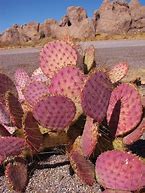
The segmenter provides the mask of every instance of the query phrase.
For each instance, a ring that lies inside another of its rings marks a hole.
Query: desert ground
[[[102,191],[97,183],[92,187],[87,186],[82,184],[76,175],[70,175],[69,164],[67,157],[59,150],[55,148],[54,154],[50,151],[45,153],[45,159],[43,159],[43,156],[37,156],[37,164],[35,164],[30,174],[30,179],[25,193],[98,193]],[[128,41],[122,40],[120,41],[107,41],[89,42],[81,43],[84,48],[91,44],[93,44],[96,48],[96,64],[102,68],[107,66],[110,67],[115,64],[119,62],[124,61],[129,63],[130,69],[127,77],[122,81],[132,81],[136,78],[140,77],[145,83],[145,41],[139,40]],[[17,67],[24,67],[30,74],[39,64],[39,52],[41,48],[21,48],[23,49],[18,49],[0,50],[0,70],[4,72],[13,78],[13,74]],[[5,193],[13,193],[10,191],[6,188],[6,181],[1,170],[0,185],[0,192]]]

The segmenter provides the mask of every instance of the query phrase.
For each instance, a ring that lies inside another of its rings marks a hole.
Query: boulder
[[[57,25],[58,27],[58,24],[56,20],[52,19],[48,19],[43,22],[45,23],[40,24],[39,29],[39,31],[40,37],[43,33],[44,35],[44,37],[49,37],[53,35],[52,32],[53,34],[52,30],[53,32],[53,27],[54,29]]]
[[[87,18],[83,20],[83,21],[75,23],[70,26],[59,27],[61,26],[55,26],[52,31],[53,31],[52,33],[54,38],[63,39],[68,36],[72,38],[73,39],[77,39],[81,40],[90,39],[95,37],[95,29],[93,23],[93,21]]]
[[[82,40],[94,38],[95,36],[95,29],[93,21],[87,18],[83,20],[82,21],[72,25],[69,28],[69,32],[70,36],[76,39]]]
[[[63,17],[62,18],[59,23],[59,26],[63,27],[66,26],[70,26],[71,25],[69,19],[70,18],[66,15]]]
[[[54,25],[56,26],[53,26],[52,31],[52,38],[60,39],[64,39],[69,36],[69,27],[67,26],[62,27],[58,25]]]
[[[100,8],[99,7],[99,11],[100,13],[106,11],[106,10],[110,10],[112,7],[110,0],[104,0]]]
[[[100,16],[99,14],[99,18],[97,21],[96,32],[99,33],[117,34],[122,33],[127,33],[130,28],[131,22],[132,20],[130,14],[129,7],[127,4],[116,1],[111,4],[111,6],[107,4],[107,8],[106,9],[104,8],[100,10],[99,9]]]
[[[70,24],[74,24],[78,22],[80,22],[85,19],[87,18],[87,14],[85,9],[79,6],[78,7],[74,6],[71,6],[67,8],[67,15],[69,19]]]
[[[139,2],[137,1],[139,0],[132,0],[129,5],[130,9],[130,12],[132,20],[132,24],[130,29],[129,32],[133,31],[133,32],[137,31],[135,32],[145,32],[145,6],[141,6]]]
[[[18,29],[20,35],[20,39],[22,42],[25,41],[34,40],[38,40],[40,38],[39,29],[39,23],[35,22],[30,22],[30,23],[20,26]]]
[[[7,44],[13,44],[13,45],[21,43],[20,42],[20,38],[18,30],[18,25],[13,25],[12,27],[6,30],[6,31],[1,34],[0,39],[0,41],[3,45],[4,43]]]

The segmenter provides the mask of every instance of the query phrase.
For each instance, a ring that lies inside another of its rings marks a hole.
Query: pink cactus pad
[[[82,136],[82,140],[81,144],[83,153],[84,156],[89,157],[93,152],[96,146],[99,134],[98,133],[98,125],[97,123],[93,123],[93,119],[89,117],[87,117],[86,120],[85,127],[84,125],[84,130]]]
[[[20,154],[25,146],[25,140],[21,138],[15,137],[0,137],[0,163],[1,165],[3,161],[9,156],[14,156]]]
[[[52,78],[55,73],[60,69],[65,66],[70,65],[76,65],[77,57],[76,51],[70,45],[63,41],[54,41],[45,45],[41,52],[40,53],[40,64],[41,68],[44,73],[45,74],[50,78]]]
[[[123,138],[123,143],[127,145],[129,145],[135,142],[140,139],[140,138],[143,134],[145,130],[145,118],[143,118],[143,119],[139,126],[133,131],[129,134]]]
[[[13,124],[20,129],[22,128],[22,118],[24,113],[21,105],[19,101],[18,102],[18,98],[14,96],[11,92],[8,91],[6,94],[6,105],[10,115],[10,118]]]
[[[30,82],[30,78],[26,71],[22,68],[18,68],[15,73],[14,76],[16,88],[18,93],[19,101],[22,102],[25,100],[23,93],[24,92],[22,92],[25,87],[25,85],[26,85],[29,80]]]
[[[144,162],[134,155],[133,154],[121,151],[114,150],[112,151],[108,151],[103,153],[97,158],[96,162],[96,166],[95,168],[97,181],[105,188],[120,190],[132,191],[139,190],[144,186],[145,186],[145,166]]]
[[[5,105],[4,104],[0,102],[0,124],[8,124],[6,125],[10,124],[11,120],[10,122],[10,116],[7,110]]]
[[[22,103],[25,101],[24,93],[23,95],[23,90],[20,86],[16,86],[16,87],[18,94],[18,98],[21,104]]]
[[[7,91],[11,91],[12,92],[16,95],[17,95],[17,91],[15,86],[13,82],[9,77],[4,74],[0,73],[0,96],[2,96],[3,97]]]
[[[44,127],[49,128],[53,130],[62,130],[68,126],[74,118],[76,110],[74,103],[68,98],[63,96],[45,96],[47,97],[43,97],[36,105],[33,110],[33,114],[36,120]]]
[[[71,153],[69,155],[71,165],[76,174],[79,176],[82,181],[83,182],[91,186],[95,183],[94,166],[90,161],[84,158],[84,156],[83,156],[76,151],[71,151]]]
[[[135,127],[136,127],[139,122],[141,119],[142,113],[142,109],[141,98],[137,90],[133,85],[125,83],[123,83],[121,84],[113,90],[110,100],[109,105],[107,112],[107,120],[109,125],[111,129],[116,130],[116,134],[114,135],[118,136],[130,131]]]
[[[29,112],[25,114],[23,122],[23,127],[25,135],[26,141],[29,145],[31,149],[33,152],[37,152],[39,151],[42,144],[43,138],[42,133],[41,135],[40,129],[38,123],[34,118],[32,113],[30,112]]]
[[[84,63],[86,64],[88,72],[90,69],[91,69],[95,60],[95,49],[93,45],[89,46],[88,48],[86,48],[85,52],[85,56]]]
[[[87,115],[94,119],[96,121],[100,123],[104,118],[106,115],[107,110],[112,90],[112,85],[107,76],[104,72],[99,71],[91,75],[91,76],[86,83],[82,92],[82,106],[85,113]]]
[[[29,76],[26,71],[22,68],[18,68],[15,73],[14,75],[16,87],[17,86],[21,87],[19,88],[24,88],[26,84],[29,80],[30,79]]]
[[[51,79],[51,83],[49,88],[49,92],[52,94],[57,95],[63,95],[75,100],[80,101],[80,99],[81,91],[85,83],[86,76],[85,78],[85,76],[77,67],[73,66],[68,66],[63,68]]]
[[[120,63],[116,65],[108,72],[108,75],[112,83],[114,83],[120,80],[127,74],[128,70],[129,67],[127,63]]]
[[[41,98],[46,95],[48,95],[48,89],[47,85],[43,82],[39,81],[32,81],[28,83],[25,88],[23,94],[24,92],[24,96],[27,102],[32,106],[34,106],[39,100]]]
[[[49,79],[42,71],[40,67],[38,68],[32,73],[31,80],[35,81],[39,81],[44,82],[48,84],[49,84],[50,80]]]

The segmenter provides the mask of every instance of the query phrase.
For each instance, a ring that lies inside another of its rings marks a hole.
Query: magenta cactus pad
[[[85,113],[87,115],[94,119],[96,121],[100,123],[104,118],[106,115],[107,110],[109,103],[110,98],[112,90],[112,85],[106,74],[103,72],[99,71],[91,75],[91,76],[86,83],[82,92],[82,106]]]
[[[73,47],[67,43],[63,41],[54,41],[45,45],[41,52],[40,53],[40,64],[41,68],[44,73],[45,74],[50,78],[52,78],[55,73],[60,69],[65,66],[70,65],[76,65],[77,58],[77,54],[75,50],[75,49],[71,48]]]
[[[69,98],[62,96],[47,96],[45,97],[44,97],[38,102],[37,103],[33,110],[33,114],[35,118],[43,127],[50,128],[53,130],[62,130],[68,126],[74,118],[76,110],[74,103]]]
[[[107,121],[111,128],[111,130],[114,126],[116,131],[116,136],[118,136],[130,131],[140,122],[142,114],[142,109],[141,98],[137,90],[133,85],[125,83],[123,83],[121,84],[113,90],[110,100],[109,105],[107,112]],[[116,106],[119,101],[120,101],[120,107],[116,108],[118,106]]]
[[[143,186],[145,186],[145,165],[142,160],[141,160],[136,156],[130,153],[125,152],[121,151],[113,150],[112,151],[108,151],[103,153],[97,158],[96,162],[96,166],[95,168],[97,181],[105,188],[107,188],[119,190],[133,191],[142,189]]]

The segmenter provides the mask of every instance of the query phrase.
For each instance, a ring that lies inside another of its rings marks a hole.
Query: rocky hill
[[[86,10],[81,7],[77,7],[73,6],[67,8],[67,12],[65,16],[58,22],[53,19],[48,19],[43,23],[31,22],[27,24],[23,25],[19,25],[15,24],[11,28],[7,29],[4,33],[0,34],[0,44],[8,44],[8,45],[12,44],[14,45],[32,41],[38,41],[43,38],[49,37],[53,38],[57,38],[59,39],[67,36],[67,35],[75,39],[80,39],[78,40],[87,39],[93,39],[96,34],[100,34],[104,33],[111,34],[121,34],[128,33],[126,34],[141,32],[145,32],[145,7],[140,4],[138,0],[132,0],[127,4],[126,1],[120,0],[113,1],[109,0],[104,0],[101,6],[98,10],[94,11],[93,18],[88,18]]]

